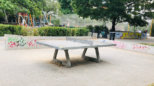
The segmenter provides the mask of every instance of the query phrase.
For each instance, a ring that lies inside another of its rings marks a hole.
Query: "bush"
[[[85,28],[73,28],[59,27],[41,27],[43,28],[39,28],[38,31],[41,36],[84,36],[88,35],[88,30]]]
[[[101,30],[102,31],[104,31],[107,35],[109,32],[108,27],[106,26],[102,26],[104,25],[100,26]]]
[[[4,34],[12,34],[21,35],[21,31],[22,27],[20,26],[10,25],[6,25],[0,24],[0,36],[4,36]]]
[[[22,28],[21,33],[21,35],[26,36],[39,36],[39,33],[37,28],[33,29],[34,28],[24,28],[26,27]]]
[[[92,32],[96,29],[91,25],[90,25],[86,27],[88,28],[87,29],[91,32]]]
[[[0,36],[4,36],[4,34],[13,34],[17,35],[30,36],[40,36],[38,35],[43,36],[84,36],[88,35],[88,32],[89,30],[85,28],[74,28],[58,27],[48,27],[34,28],[36,29],[19,26],[17,25],[18,26],[12,25],[6,25],[0,24]]]
[[[94,27],[91,25],[90,25],[86,27],[90,32],[94,31],[96,33],[100,33],[102,31],[106,31],[104,32],[109,33],[109,31],[107,27],[103,25],[99,26],[100,25],[95,25]]]

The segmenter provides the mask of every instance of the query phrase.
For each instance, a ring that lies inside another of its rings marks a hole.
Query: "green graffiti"
[[[26,44],[26,40],[22,37],[8,37],[8,44],[10,44],[14,43],[17,47],[20,46],[25,46]]]

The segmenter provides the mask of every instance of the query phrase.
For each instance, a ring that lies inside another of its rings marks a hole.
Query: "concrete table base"
[[[66,58],[66,62],[63,62],[59,60],[57,60],[58,49],[55,49],[54,55],[53,58],[53,62],[56,63],[61,64],[67,67],[71,67],[72,65],[70,59],[68,50],[64,50]],[[96,63],[100,62],[100,59],[98,47],[95,48],[96,58],[92,58],[92,57],[85,56],[86,53],[88,48],[84,48],[84,50],[82,56],[83,59],[89,61],[98,62]]]

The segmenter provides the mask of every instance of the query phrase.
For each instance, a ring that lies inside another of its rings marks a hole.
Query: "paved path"
[[[51,63],[51,61],[53,54],[54,49],[35,49],[13,50],[5,50],[4,47],[4,42],[0,40],[0,86],[146,86],[149,84],[154,83],[154,55],[150,55],[146,54],[133,52],[114,48],[101,48],[100,51],[100,58],[105,61],[98,63],[90,62],[86,62],[81,59],[80,56],[82,54],[82,50],[76,50],[70,51],[71,60],[72,60],[74,67],[70,68],[60,67]],[[89,51],[88,49],[87,55],[94,56],[95,56],[94,50],[90,49]],[[58,55],[59,59],[65,59],[63,50]]]

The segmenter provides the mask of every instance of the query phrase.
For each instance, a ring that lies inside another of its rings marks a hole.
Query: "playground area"
[[[154,86],[154,0],[0,0],[0,86]]]
[[[73,50],[69,52],[71,52],[70,56],[72,57],[71,59],[73,67],[71,68],[67,68],[60,66],[58,66],[52,63],[51,62],[54,50],[54,49],[47,48],[41,49],[33,49],[11,50],[6,50],[4,46],[5,44],[3,40],[1,40],[0,43],[0,60],[1,58],[0,63],[1,63],[0,68],[0,86],[37,86],[47,86],[45,85],[58,86],[64,85],[71,86],[99,86],[97,85],[106,86],[147,86],[153,83],[154,77],[153,70],[154,72],[154,65],[153,61],[154,59],[154,55],[144,53],[136,52],[120,49],[119,49],[112,47],[100,48],[100,57],[103,61],[99,63],[91,62],[82,60],[80,56],[81,56],[83,49]],[[58,59],[65,60],[64,52],[60,51],[58,55]],[[94,50],[93,49],[89,49],[87,55],[94,56],[95,56]]]

